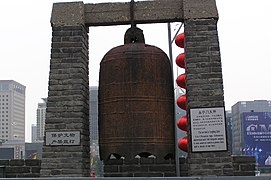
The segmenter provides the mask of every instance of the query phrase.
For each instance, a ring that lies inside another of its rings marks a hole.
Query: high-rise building
[[[90,128],[90,145],[98,145],[98,87],[96,86],[91,86],[89,92],[90,90],[89,101],[89,110]]]
[[[254,101],[244,101],[238,102],[232,106],[232,136],[233,154],[240,155],[252,155],[256,156],[256,160],[259,165],[265,165],[265,162],[271,153],[271,145],[270,147],[271,139],[271,101],[263,100],[256,100]]]
[[[98,87],[96,86],[91,86],[89,89],[89,123],[90,129],[89,127],[90,133],[90,146],[91,154],[90,152],[91,163],[91,167],[90,165],[91,172],[95,172],[96,176],[102,176],[103,172],[101,171],[103,170],[102,165],[102,161],[100,161],[99,154],[98,134]]]
[[[231,153],[232,155],[232,115],[231,111],[226,111],[226,121],[227,135],[228,149]]]
[[[23,85],[15,81],[11,80],[0,80],[0,141],[4,142],[9,141],[20,141],[25,142],[25,91],[26,87]]]
[[[37,126],[33,124],[32,125],[31,130],[32,128],[31,135],[31,141],[32,143],[37,142]]]
[[[47,98],[42,98],[43,102],[42,103],[38,103],[38,107],[36,113],[37,128],[36,129],[36,141],[34,142],[43,142],[44,140],[44,132],[45,124],[46,112],[47,102]]]

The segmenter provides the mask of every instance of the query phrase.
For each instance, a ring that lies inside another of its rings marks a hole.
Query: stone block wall
[[[226,160],[231,160],[233,164],[233,172],[231,169],[229,170],[231,174],[230,176],[255,176],[256,174],[256,160],[255,156],[238,156],[234,155],[230,157],[231,158]],[[186,163],[190,160],[187,160],[187,158],[180,158],[179,163],[180,161],[180,176],[183,177],[189,176],[188,168],[188,164]],[[217,161],[220,159],[216,158],[213,158],[213,159],[209,161],[216,162],[218,163],[216,164],[222,163]],[[206,164],[205,163],[206,168],[208,165],[212,171],[213,167],[212,163]],[[208,172],[208,168],[206,171]]]
[[[180,176],[183,177],[187,177],[188,175],[188,169],[187,158],[181,157],[180,159],[179,157],[179,162],[180,172]]]
[[[166,160],[163,162],[157,162],[156,159],[152,158],[139,158],[132,162],[127,162],[123,159],[111,159],[104,163],[104,177],[175,177],[176,175],[176,168],[175,161],[170,160]]]
[[[42,160],[0,160],[0,167],[4,169],[3,170],[5,173],[5,177],[8,178],[29,178],[40,177],[41,161]]]
[[[256,170],[256,160],[255,156],[232,156],[233,165],[234,175],[235,176],[255,176]]]
[[[113,159],[106,162],[104,166],[104,176],[107,177],[176,177],[175,161],[167,160],[163,162],[158,162],[152,158],[141,158],[136,160],[133,162],[126,162],[122,159]],[[5,178],[36,178],[40,177],[41,160],[0,160],[0,167],[5,170]],[[231,156],[233,164],[233,176],[255,176],[256,170],[256,161],[255,156]],[[188,166],[186,158],[180,158],[180,177],[188,177]]]

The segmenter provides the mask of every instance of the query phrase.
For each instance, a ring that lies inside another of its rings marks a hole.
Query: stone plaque
[[[192,148],[192,152],[196,152],[217,151],[226,151],[227,149],[226,125],[225,120],[225,111],[224,107],[214,107],[212,108],[202,108],[190,109],[191,125],[191,130]]]
[[[46,132],[46,145],[49,146],[67,146],[80,145],[80,131],[65,131],[63,132]]]

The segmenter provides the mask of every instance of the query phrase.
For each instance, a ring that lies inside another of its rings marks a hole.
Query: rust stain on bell
[[[174,138],[174,97],[172,72],[169,60],[167,56],[161,49],[144,43],[144,36],[141,30],[137,28],[131,28],[126,32],[124,45],[113,48],[105,55],[100,64],[99,85],[99,138],[100,156],[102,160],[108,160],[112,154],[118,158],[123,157],[127,161],[134,159],[136,155],[146,157],[153,154],[157,159],[161,159],[173,158],[175,153]]]

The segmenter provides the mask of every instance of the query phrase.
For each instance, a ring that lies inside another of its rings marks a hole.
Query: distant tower
[[[90,117],[89,115],[90,123],[90,145],[98,145],[98,87],[96,86],[91,86],[90,89],[90,93],[89,106],[90,106],[89,111]]]
[[[37,131],[36,139],[37,141],[42,142],[44,141],[44,133],[45,119],[47,103],[47,98],[42,98],[43,102],[42,103],[38,103],[38,106],[36,114],[37,126],[36,133]]]
[[[25,86],[15,81],[11,80],[0,80],[0,141],[4,142],[9,141],[25,141],[25,90]]]
[[[32,143],[37,142],[37,125],[33,124],[32,125],[31,130],[32,128],[31,137],[31,141]]]

